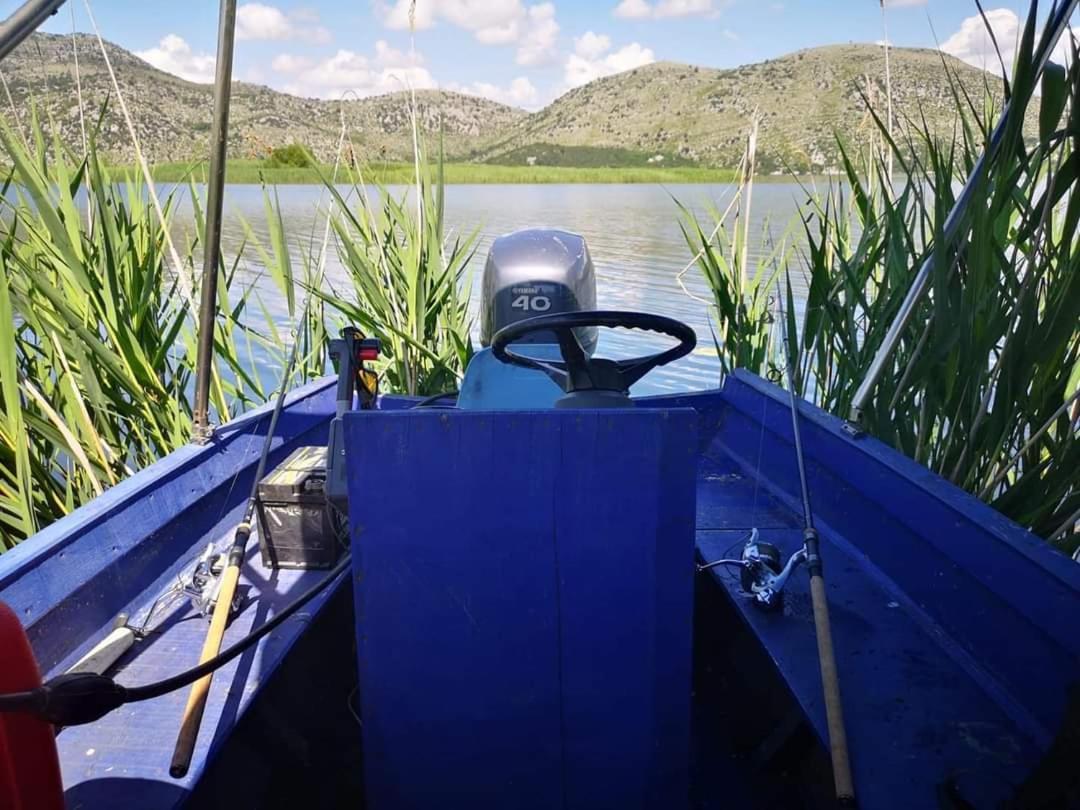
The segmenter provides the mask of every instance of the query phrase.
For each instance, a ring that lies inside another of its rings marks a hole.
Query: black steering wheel
[[[493,354],[499,361],[542,371],[569,395],[591,392],[617,393],[628,399],[629,387],[655,368],[669,363],[690,353],[696,345],[696,334],[688,325],[668,317],[636,312],[612,311],[584,311],[544,315],[521,320],[503,327],[494,335],[491,346]],[[584,327],[618,327],[657,332],[680,340],[677,345],[658,353],[619,361],[588,357],[574,331]],[[510,344],[531,333],[547,329],[555,333],[563,360],[545,360],[517,353],[510,348]]]

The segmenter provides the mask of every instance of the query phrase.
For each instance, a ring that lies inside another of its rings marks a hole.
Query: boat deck
[[[871,438],[851,438],[840,421],[807,407],[803,424],[816,526],[819,530],[849,745],[861,807],[934,806],[943,795],[977,806],[997,806],[1023,786],[1065,722],[1068,686],[1080,673],[1077,638],[1061,618],[1078,615],[1080,572],[1046,546],[974,499]],[[779,396],[760,397],[770,386],[739,373],[725,388],[726,407],[702,415],[717,426],[699,466],[696,545],[699,563],[737,555],[753,527],[759,528],[761,540],[778,546],[785,559],[802,545],[802,516],[790,429],[790,412]],[[797,717],[779,723],[770,747],[779,748],[806,720],[825,749],[827,733],[808,578],[801,570],[788,581],[782,613],[761,612],[741,590],[736,569],[719,567],[702,574],[732,609],[798,707]]]
[[[854,550],[831,530],[820,526],[831,617],[852,758],[863,807],[924,806],[928,786],[912,783],[910,773],[931,771],[940,762],[949,762],[958,775],[978,773],[978,780],[966,780],[961,793],[968,800],[997,794],[1024,776],[1020,753],[1032,744],[1010,732],[1011,723],[987,694],[970,688],[971,678],[938,628],[926,621],[904,595],[884,581],[872,581]],[[761,540],[779,546],[785,559],[803,544],[797,516],[766,491],[753,495],[754,483],[730,459],[706,459],[700,474],[697,545],[699,562],[738,555],[752,527],[758,527]],[[768,649],[776,669],[788,685],[798,686],[791,693],[823,743],[828,740],[808,579],[805,572],[793,575],[785,591],[783,612],[766,613],[756,608],[740,588],[737,570],[718,568],[706,572],[722,589],[743,620]],[[956,734],[941,735],[941,727],[955,728]]]
[[[215,674],[189,773],[183,780],[169,777],[169,765],[189,689],[183,689],[146,702],[127,705],[92,724],[64,729],[57,738],[68,804],[71,810],[120,806],[167,808],[175,806],[187,796],[268,678],[279,665],[338,587],[334,584],[266,638]],[[156,619],[148,636],[123,658],[113,674],[119,684],[136,685],[158,681],[197,664],[208,624],[184,598]],[[271,618],[279,610],[327,575],[324,571],[269,570],[260,563],[257,534],[252,536],[248,559],[238,587],[244,598],[239,611],[232,619],[223,640],[223,650]],[[227,549],[232,535],[226,532],[214,546]],[[137,626],[150,607],[148,603],[131,618]]]
[[[971,677],[946,636],[885,579],[866,577],[866,561],[828,526],[822,526],[822,547],[850,740],[863,807],[887,806],[899,796],[916,805],[926,794],[908,778],[909,769],[931,768],[942,760],[953,764],[957,774],[980,773],[980,782],[1001,780],[983,795],[996,795],[1023,775],[1023,758],[1015,755],[1031,747],[1031,741],[1013,736],[1009,720],[987,694],[970,688]],[[330,596],[330,590],[245,655],[220,670],[215,677],[189,776],[176,781],[167,773],[187,689],[123,708],[94,724],[64,730],[58,738],[69,807],[90,809],[129,803],[148,808],[170,808],[184,800],[268,678]],[[763,541],[776,544],[786,556],[802,544],[798,515],[782,496],[728,455],[706,454],[698,472],[697,555],[702,562],[738,553],[751,528],[758,527]],[[719,585],[738,615],[767,648],[776,671],[792,689],[793,698],[823,742],[826,732],[807,577],[796,574],[789,583],[782,613],[761,613],[740,590],[737,573],[719,567],[704,575]],[[154,630],[116,669],[118,682],[135,685],[160,680],[196,663],[207,625],[184,600],[160,617]],[[321,573],[263,569],[254,536],[242,581],[245,602],[226,633],[225,646],[241,638],[325,575]],[[944,725],[957,729],[953,736],[932,732]],[[225,532],[215,545],[225,548],[231,536]],[[922,751],[923,763],[911,761],[912,751]],[[965,786],[963,796],[973,799],[975,786]],[[133,616],[137,624],[150,604]]]
[[[1066,714],[1068,689],[1080,676],[1080,638],[1074,631],[1080,608],[1080,568],[986,506],[871,438],[851,439],[838,420],[806,407],[804,433],[811,493],[822,549],[856,785],[862,807],[935,806],[942,794],[977,806],[995,806],[1010,797],[1046,754]],[[21,614],[42,668],[56,675],[107,633],[116,614],[126,610],[137,623],[157,595],[214,540],[224,546],[241,512],[265,429],[265,409],[240,421],[211,448],[187,448],[124,482],[0,561],[0,597]],[[790,579],[782,613],[763,614],[741,593],[733,572],[718,568],[698,577],[697,658],[713,666],[695,674],[695,806],[743,806],[736,784],[754,762],[810,740],[825,776],[825,720],[806,572]],[[174,781],[168,769],[187,690],[122,708],[96,723],[63,730],[58,737],[68,806],[170,808],[207,789],[206,774],[235,765],[224,743],[269,701],[290,705],[300,697],[272,678],[288,656],[328,670],[341,661],[354,663],[351,607],[324,609],[348,587],[334,587],[215,677],[189,777]],[[696,543],[698,560],[708,562],[738,549],[753,527],[788,556],[801,542],[797,478],[786,397],[765,382],[738,371],[719,392],[650,399],[652,407],[693,407],[700,416]],[[120,683],[144,685],[196,664],[207,624],[179,602],[117,669]],[[228,646],[326,574],[263,570],[254,539],[242,581],[247,596],[225,637]],[[331,383],[323,381],[290,397],[271,465],[298,446],[322,442],[333,407]],[[762,683],[779,699],[759,713],[771,732],[764,751],[747,752],[721,734],[712,711],[754,713]],[[359,772],[358,733],[338,682],[326,690],[326,713],[344,724],[328,732],[339,751],[332,767]],[[284,750],[285,762],[302,759],[303,752]],[[319,614],[318,633],[305,632]]]

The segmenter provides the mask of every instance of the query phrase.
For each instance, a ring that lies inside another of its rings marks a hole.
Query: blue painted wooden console
[[[616,411],[350,413],[345,417],[367,797],[375,807],[674,807],[687,805],[697,417],[691,409]]]

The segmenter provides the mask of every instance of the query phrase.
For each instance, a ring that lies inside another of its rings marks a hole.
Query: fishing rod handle
[[[845,806],[854,806],[855,796],[839,686],[838,672],[836,666],[825,586],[823,576],[818,575],[810,577],[810,583],[821,674],[822,678],[835,788],[838,801]]]
[[[187,774],[192,758],[213,676],[213,671],[192,684],[170,766],[170,775],[175,778],[181,778]],[[239,566],[229,565],[222,574],[222,581],[207,635],[200,657],[200,664],[207,662],[219,653],[231,606],[238,582],[240,570]]]

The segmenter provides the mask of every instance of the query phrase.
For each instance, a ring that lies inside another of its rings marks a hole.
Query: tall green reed
[[[0,122],[0,139],[12,163],[0,197],[0,316],[14,328],[0,333],[0,550],[9,547],[190,439],[196,329],[192,313],[194,261],[202,234],[202,214],[193,189],[195,229],[177,269],[166,262],[166,237],[177,202],[173,194],[165,202],[163,223],[148,202],[146,190],[137,179],[113,177],[102,165],[92,139],[86,155],[77,157],[35,123],[26,143]],[[261,344],[263,353],[280,351],[280,341],[270,340],[244,323],[252,292],[238,283],[239,258],[222,272],[211,396],[216,418],[222,422],[268,396],[254,369],[254,350]],[[293,286],[285,270],[276,275],[281,286]]]
[[[327,183],[337,202],[332,222],[341,261],[348,273],[353,289],[345,296],[333,291],[319,291],[319,297],[332,309],[382,342],[383,359],[379,368],[386,390],[413,395],[429,395],[455,389],[473,352],[469,308],[471,284],[469,265],[475,251],[477,233],[447,236],[444,217],[444,188],[441,156],[432,167],[417,148],[415,168],[416,184],[398,198],[382,184],[369,191],[362,174],[355,175],[351,193],[344,195],[331,183]],[[356,198],[351,205],[346,196]]]
[[[932,253],[936,261],[931,288],[908,327],[866,415],[867,430],[1067,550],[1077,544],[1072,529],[1080,503],[1080,423],[1076,406],[1080,358],[1080,138],[1080,78],[1075,41],[1070,69],[1050,68],[1037,94],[1033,68],[1039,47],[1034,6],[1019,43],[1015,69],[1007,90],[1014,112],[1004,148],[976,191],[961,243],[947,246],[941,238],[942,225],[955,200],[955,189],[980,156],[996,117],[992,102],[969,98],[954,80],[957,129],[952,138],[942,139],[919,120],[902,121],[896,139],[875,111],[878,134],[889,146],[889,155],[868,154],[864,163],[842,142],[843,180],[821,195],[810,194],[802,214],[805,247],[789,271],[803,274],[808,293],[801,324],[797,324],[791,283],[786,286],[788,328],[798,359],[796,390],[831,412],[844,416],[909,288],[916,268]],[[765,371],[771,362],[752,350],[765,338],[758,331],[747,338],[747,349],[727,349],[728,356],[743,352],[752,371]],[[1025,110],[1038,103],[1038,137],[1024,138]],[[905,176],[895,186],[888,169],[890,155]]]
[[[731,201],[723,212],[713,207],[708,212],[712,222],[709,230],[688,207],[676,200],[683,237],[692,254],[690,266],[697,266],[712,294],[711,308],[714,344],[725,376],[736,368],[762,369],[772,355],[771,307],[772,291],[785,256],[784,243],[772,246],[766,236],[751,266],[750,250],[751,234],[752,194],[758,124],[755,120],[741,161]]]

